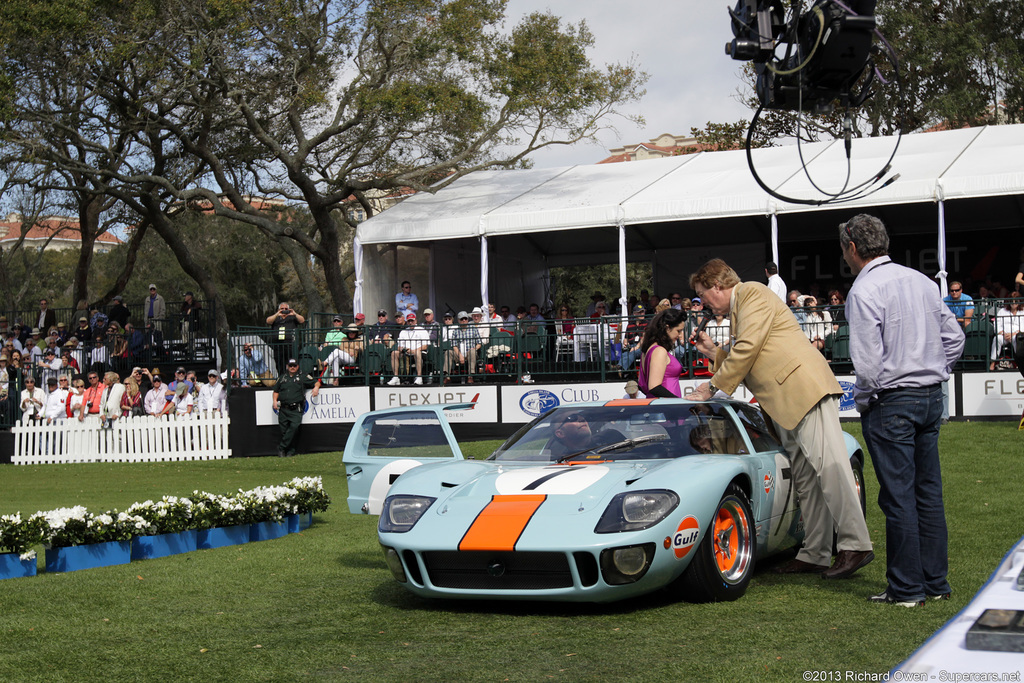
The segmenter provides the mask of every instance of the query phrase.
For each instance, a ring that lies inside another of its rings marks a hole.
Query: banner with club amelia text
[[[342,388],[332,388],[324,387],[315,398],[307,391],[303,409],[303,424],[353,423],[361,415],[371,409],[368,390],[364,387]],[[277,424],[277,413],[273,408],[273,391],[259,391],[255,393],[256,426],[264,426]]]

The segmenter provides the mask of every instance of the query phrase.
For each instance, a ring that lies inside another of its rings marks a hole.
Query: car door
[[[793,544],[795,535],[800,533],[802,523],[797,514],[798,502],[794,487],[789,457],[775,435],[758,406],[736,403],[732,405],[741,427],[749,440],[752,451],[758,462],[758,481],[754,493],[755,517],[766,524],[763,540],[769,553],[778,551]]]
[[[466,405],[454,406],[427,406],[422,406],[374,411],[363,415],[355,424],[344,448],[343,461],[348,481],[348,503],[350,512],[356,514],[380,514],[382,504],[392,484],[403,473],[422,464],[464,459],[444,412],[450,409],[465,409]]]

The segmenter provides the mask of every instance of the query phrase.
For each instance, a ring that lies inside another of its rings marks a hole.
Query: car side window
[[[453,458],[454,454],[438,417],[434,412],[422,411],[384,414],[372,417],[362,424],[362,435],[367,454],[371,456],[393,458],[398,457],[417,458]]]
[[[776,438],[770,426],[759,408],[749,405],[736,405],[736,410],[740,423],[747,434],[755,451],[760,452],[775,450],[782,448],[781,444]]]

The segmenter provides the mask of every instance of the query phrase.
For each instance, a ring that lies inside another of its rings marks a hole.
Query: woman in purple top
[[[638,385],[647,398],[666,397],[681,397],[682,393],[678,380],[684,368],[672,352],[673,347],[678,339],[685,333],[687,315],[685,311],[670,308],[655,315],[645,330],[641,345],[643,356],[640,367]]]

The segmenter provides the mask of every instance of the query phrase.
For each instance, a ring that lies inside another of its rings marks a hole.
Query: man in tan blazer
[[[713,379],[689,396],[697,400],[707,400],[719,390],[731,395],[742,381],[775,423],[782,443],[790,457],[796,490],[800,498],[806,529],[803,546],[794,560],[776,569],[778,573],[820,573],[826,578],[847,578],[874,559],[869,534],[860,505],[839,422],[838,403],[843,392],[821,353],[809,343],[792,313],[772,291],[758,282],[741,282],[736,272],[720,259],[712,259],[691,276],[690,283],[700,298],[717,314],[729,315],[734,339],[728,352],[717,347],[705,331],[694,340],[699,351],[713,360]],[[833,524],[836,528],[838,553],[830,569]]]

